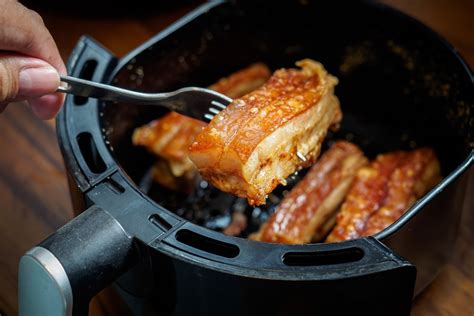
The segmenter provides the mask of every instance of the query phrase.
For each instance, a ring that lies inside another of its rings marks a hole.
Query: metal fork
[[[203,121],[209,121],[232,101],[232,99],[220,93],[208,89],[196,87],[185,87],[172,92],[160,93],[144,93],[130,90],[69,76],[60,76],[61,82],[66,84],[58,87],[57,92],[65,93],[83,97],[90,97],[108,101],[129,102],[147,105],[153,105],[165,107],[172,111]]]

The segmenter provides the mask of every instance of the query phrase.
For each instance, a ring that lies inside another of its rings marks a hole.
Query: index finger
[[[22,53],[29,56],[39,58],[45,60],[58,70],[59,73],[66,74],[66,69],[53,38],[44,24],[42,19],[39,14],[25,7],[17,1],[9,0],[4,0],[0,2],[0,30],[0,50],[13,51]]]

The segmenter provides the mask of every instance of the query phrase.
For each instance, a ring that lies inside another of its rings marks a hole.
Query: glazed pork
[[[285,197],[277,207],[276,211],[262,227],[258,233],[252,236],[252,239],[267,242],[294,244],[301,244],[322,240],[333,226],[336,213],[347,193],[358,169],[368,163],[363,153],[356,145],[343,141],[338,141],[327,150],[305,176]]]
[[[312,165],[318,157],[321,145],[330,127],[336,128],[342,117],[338,99],[334,94],[334,88],[338,80],[327,73],[321,64],[308,59],[297,62],[300,69],[278,69],[269,80],[260,88],[234,101],[224,110],[217,114],[196,138],[190,147],[190,157],[197,167],[202,177],[221,190],[247,199],[251,205],[264,204],[267,196],[278,184],[285,184],[285,180],[289,175],[302,168]]]
[[[153,174],[155,180],[170,189],[177,189],[187,187],[186,183],[193,179],[196,172],[195,167],[188,157],[188,148],[193,139],[206,125],[204,122],[184,116],[175,112],[171,112],[161,118],[153,121],[142,127],[135,129],[132,140],[134,145],[144,146],[151,152],[159,157],[154,167]]]
[[[369,219],[361,235],[364,236],[371,236],[381,231],[390,225],[403,215],[408,208],[412,205],[429,190],[437,184],[441,180],[440,171],[440,165],[433,150],[429,148],[420,148],[409,153],[407,157],[393,173],[387,186],[387,196],[382,207],[374,214]]]
[[[270,77],[271,73],[268,67],[262,63],[255,63],[245,68],[219,80],[219,81],[209,87],[209,89],[219,92],[233,99],[241,97],[250,92],[253,91],[263,85]]]
[[[345,200],[337,217],[337,224],[328,237],[326,241],[331,242],[349,239],[353,239],[359,237],[361,232],[364,228],[368,218],[380,208],[386,196],[386,192],[387,184],[392,173],[402,159],[406,156],[406,152],[398,152],[389,154],[380,155],[368,166],[360,169],[357,174],[353,184]]]
[[[352,239],[377,233],[395,221],[419,198],[435,185],[440,179],[440,166],[433,150],[429,148],[421,148],[409,152],[401,151],[380,155],[368,166],[359,170],[338,216],[336,225],[327,238],[326,242],[334,242]]]
[[[190,160],[188,156],[188,149],[195,137],[206,125],[204,122],[190,118],[174,112],[170,112],[159,119],[153,121],[135,130],[132,138],[134,145],[144,146],[158,157],[157,161],[153,169],[153,177],[155,181],[167,188],[175,190],[188,191],[192,187],[197,171],[194,165]],[[224,94],[232,98],[240,97],[262,85],[270,77],[271,73],[267,66],[261,63],[255,63],[244,69],[232,74],[228,77],[220,79],[217,83],[213,84],[209,88]]]

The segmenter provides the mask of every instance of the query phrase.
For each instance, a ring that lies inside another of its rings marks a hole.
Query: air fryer
[[[327,136],[326,144],[337,139],[348,139],[358,144],[371,159],[378,153],[427,145],[434,148],[441,162],[443,180],[415,204],[396,222],[375,236],[331,244],[286,245],[257,242],[245,239],[276,206],[270,203],[258,209],[243,205],[251,223],[240,238],[219,233],[220,225],[241,200],[213,189],[198,188],[199,196],[185,196],[165,190],[150,181],[149,172],[155,158],[145,150],[131,145],[133,129],[165,114],[164,110],[135,104],[106,104],[95,99],[69,96],[57,120],[58,137],[67,169],[74,207],[78,216],[30,251],[20,260],[20,315],[87,315],[90,298],[111,283],[135,315],[286,315],[302,313],[324,314],[409,315],[412,299],[430,283],[449,258],[457,234],[466,188],[467,172],[474,161],[472,72],[452,47],[422,24],[386,6],[370,2],[349,2],[287,1],[272,2],[207,2],[119,60],[90,37],[81,38],[69,59],[68,68],[71,75],[145,92],[169,91],[185,86],[207,86],[219,78],[257,61],[264,62],[271,68],[292,67],[295,61],[308,57],[319,61],[341,81],[336,89],[344,115],[340,130]]]

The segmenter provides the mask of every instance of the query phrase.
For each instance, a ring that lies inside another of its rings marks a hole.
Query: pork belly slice
[[[247,225],[247,216],[241,212],[236,211],[232,213],[232,217],[231,222],[222,232],[226,235],[233,236],[237,236],[239,235],[246,229]]]
[[[173,174],[173,170],[176,170],[176,166],[172,163],[161,158],[158,158],[154,164],[151,171],[153,181],[168,189],[185,193],[191,193],[194,189],[197,179],[197,171],[195,168],[187,170],[180,175]]]
[[[163,175],[163,185],[173,189],[176,183],[173,184],[172,177],[177,177],[192,178],[195,168],[188,156],[188,148],[194,137],[207,125],[203,122],[179,114],[172,111],[163,117],[135,130],[133,134],[133,144],[147,147],[149,151],[160,157],[162,161],[166,161],[168,163],[159,162],[154,171],[154,179],[161,181],[159,175]]]
[[[342,117],[338,100],[334,93],[334,87],[337,83],[337,79],[326,72],[322,65],[309,59],[296,62],[301,69],[278,69],[269,80],[260,88],[232,102],[227,108],[216,115],[207,127],[198,135],[190,148],[190,157],[197,167],[202,177],[221,190],[247,199],[251,205],[264,204],[267,196],[279,183],[285,184],[285,179],[295,171],[314,163],[319,154],[321,144],[329,128],[337,126]]]
[[[390,178],[388,185],[388,194],[383,206],[374,214],[370,217],[361,235],[364,236],[371,236],[381,231],[396,221],[422,196],[441,180],[440,171],[440,165],[433,150],[429,148],[420,148],[409,153],[405,160],[393,173]]]
[[[253,91],[263,85],[270,77],[271,73],[268,67],[262,63],[256,63],[219,80],[218,82],[208,87],[210,89],[226,95],[232,99],[241,97],[250,92]]]
[[[387,195],[387,183],[392,173],[398,165],[400,161],[404,159],[407,153],[399,151],[394,153],[379,155],[369,166],[359,169],[352,185],[337,217],[335,226],[327,238],[326,242],[333,242],[357,238],[360,236],[369,217],[377,211],[383,203]]]
[[[153,179],[164,187],[175,190],[188,191],[192,185],[193,180],[197,174],[197,170],[191,161],[188,156],[188,149],[195,137],[207,124],[201,121],[174,112],[170,112],[162,117],[134,130],[132,141],[134,145],[143,146],[159,157],[153,169]],[[232,98],[237,98],[259,87],[270,77],[271,73],[267,66],[261,63],[255,63],[220,80],[209,88],[224,94]]]
[[[426,148],[421,148],[409,152],[403,151],[380,155],[376,159],[369,167],[363,168],[359,171],[337,218],[336,226],[325,241],[334,242],[352,239],[377,233],[394,222],[420,197],[424,194],[440,180],[440,172],[439,163],[432,149]]]
[[[285,197],[278,206],[276,211],[253,238],[260,241],[293,244],[302,244],[322,240],[335,223],[335,215],[347,192],[358,169],[368,163],[363,153],[356,145],[343,141],[338,141],[327,150],[305,176]]]

